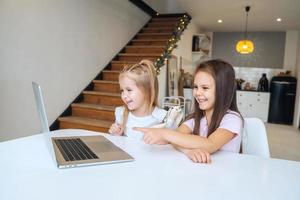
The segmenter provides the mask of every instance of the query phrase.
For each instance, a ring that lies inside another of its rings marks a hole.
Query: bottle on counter
[[[192,43],[192,51],[200,51],[199,42],[199,36],[193,36]]]
[[[257,89],[258,91],[267,92],[269,91],[268,80],[266,76],[266,73],[263,73],[262,76],[259,81],[258,85],[258,89]]]

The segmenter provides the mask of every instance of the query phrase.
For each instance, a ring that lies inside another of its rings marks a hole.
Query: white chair
[[[174,106],[180,106],[182,109],[182,111],[185,117],[185,113],[186,107],[185,109],[186,104],[186,100],[185,97],[181,96],[170,96],[168,97],[164,97],[162,100],[162,108],[168,110],[170,110],[168,109]]]
[[[186,101],[185,97],[181,96],[170,96],[168,97],[164,97],[162,101],[162,108],[163,108],[169,111],[168,112],[165,119],[165,123],[164,127],[167,128],[176,129],[182,121],[184,119],[185,115],[186,105]]]
[[[244,130],[242,138],[242,151],[243,153],[253,155],[265,157],[269,158],[270,156],[268,141],[266,131],[264,124],[260,119],[256,118],[244,118]]]

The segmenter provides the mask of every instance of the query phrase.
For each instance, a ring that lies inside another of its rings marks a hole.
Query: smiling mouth
[[[200,103],[205,102],[209,99],[198,99],[196,100]]]
[[[132,100],[130,101],[126,101],[126,103],[127,105],[133,102]]]

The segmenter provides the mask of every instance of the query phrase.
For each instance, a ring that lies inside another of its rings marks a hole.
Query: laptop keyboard
[[[91,159],[98,159],[98,156],[94,153],[91,150],[81,139],[77,138],[71,139],[72,138],[68,139],[54,139],[54,141],[58,147],[63,156],[66,161],[88,160]]]

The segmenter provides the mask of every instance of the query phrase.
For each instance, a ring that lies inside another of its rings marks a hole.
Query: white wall
[[[196,26],[192,19],[188,25],[186,30],[185,30],[181,36],[180,40],[177,45],[178,45],[176,49],[173,50],[172,54],[176,56],[177,56],[178,62],[178,69],[180,66],[179,67],[180,62],[180,57],[182,57],[182,64],[184,69],[189,72],[193,74],[194,66],[192,62],[192,41],[193,35],[200,33],[200,29]]]
[[[292,73],[292,75],[297,75],[295,74],[296,70],[297,53],[298,43],[298,31],[293,30],[289,30],[287,31],[286,32],[286,38],[285,45],[284,58],[283,69],[286,70],[290,70]]]
[[[165,0],[166,2],[166,9],[165,13],[182,13],[187,12],[185,11],[181,8],[180,4],[177,3],[177,0]]]
[[[166,1],[156,0],[142,0],[154,10],[159,13],[165,13],[166,11],[166,3],[167,3]]]
[[[300,123],[300,39],[298,39],[296,52],[297,57],[296,62],[296,69],[295,71],[297,79],[297,85],[296,100],[294,112],[294,127],[298,128]],[[298,38],[300,38],[300,31],[298,31]]]
[[[186,12],[182,10],[179,4],[178,4],[176,0],[142,0],[147,4],[153,9],[159,13],[163,14],[164,13],[181,13]]]
[[[161,106],[162,106],[162,101],[163,97],[167,96],[167,69],[166,65],[163,65],[161,68],[160,72],[158,76],[159,89],[158,96],[158,105]]]
[[[103,68],[112,58],[138,31],[149,19],[150,17],[128,1],[110,0],[33,0],[29,1],[3,0],[0,3],[0,22],[1,26],[0,37],[0,95],[1,100],[0,107],[0,141],[33,134],[39,133],[41,129],[39,123],[31,86],[31,81],[36,81],[43,87],[46,107],[50,124],[61,114],[74,99]]]
[[[290,30],[286,32],[286,44],[285,48],[284,65],[283,69],[292,71],[292,75],[296,77],[297,79],[297,86],[296,97],[294,113],[294,121],[293,123],[294,127],[298,128],[299,127],[300,113],[300,66],[300,31],[292,30]]]

